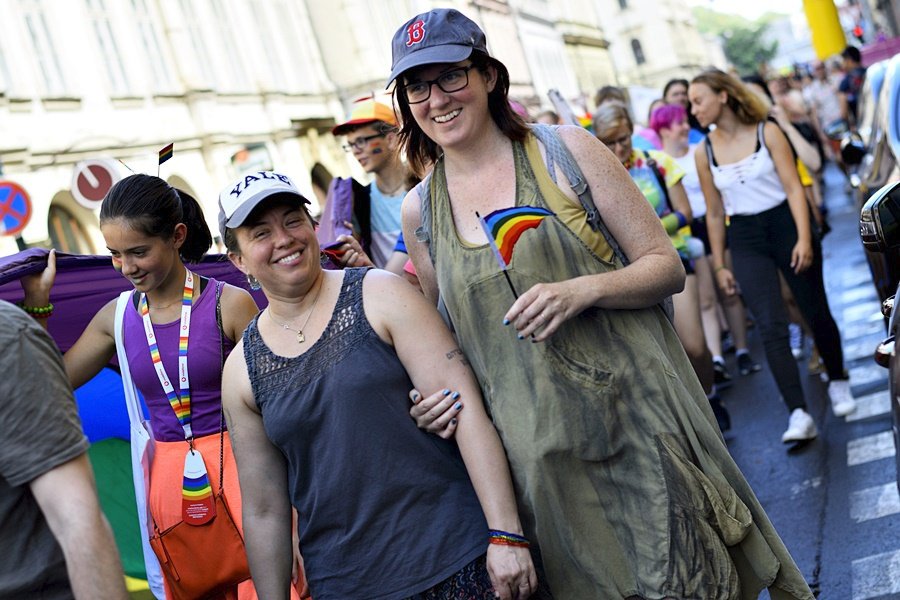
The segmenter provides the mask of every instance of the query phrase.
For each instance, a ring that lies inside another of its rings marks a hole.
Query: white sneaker
[[[828,390],[828,394],[830,398],[833,412],[837,417],[843,417],[853,413],[856,409],[856,403],[850,389],[850,384],[849,380],[834,380],[829,383]]]
[[[789,418],[789,424],[787,430],[783,433],[782,440],[784,443],[809,440],[814,439],[817,435],[817,428],[811,416],[804,409],[798,408],[792,411]]]

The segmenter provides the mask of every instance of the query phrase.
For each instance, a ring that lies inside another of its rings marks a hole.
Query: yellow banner
[[[838,13],[833,0],[803,0],[804,8],[811,32],[813,46],[819,59],[824,60],[841,52],[847,45],[845,36],[839,20]]]

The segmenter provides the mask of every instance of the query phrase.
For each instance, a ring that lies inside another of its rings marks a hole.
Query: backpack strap
[[[433,171],[429,171],[425,178],[415,186],[415,190],[420,199],[420,215],[421,221],[420,226],[416,228],[415,233],[417,241],[427,245],[432,263],[434,263],[434,256],[431,243],[432,239],[432,222],[433,216],[431,210],[432,199],[431,198],[431,183]]]
[[[585,211],[587,221],[592,230],[600,232],[623,266],[628,265],[630,262],[613,236],[606,226],[601,217],[594,201],[589,187],[581,169],[571,152],[564,143],[558,133],[558,126],[554,126],[542,124],[532,124],[531,131],[544,146],[546,151],[546,163],[552,179],[556,183],[554,166],[558,166],[566,177],[572,190],[577,196],[581,205]]]
[[[586,213],[586,219],[592,230],[600,232],[623,266],[627,266],[630,262],[615,238],[605,225],[594,202],[590,189],[581,169],[576,160],[559,135],[557,126],[553,126],[542,124],[531,124],[531,131],[544,146],[546,151],[546,163],[552,179],[556,183],[554,164],[558,165],[566,177],[573,191],[578,197],[580,202]],[[669,295],[659,305],[670,323],[674,320],[674,308],[672,299]]]

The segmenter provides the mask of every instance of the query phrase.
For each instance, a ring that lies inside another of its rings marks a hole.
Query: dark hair
[[[311,181],[313,185],[318,187],[327,193],[333,177],[329,170],[325,166],[318,162],[317,161],[311,170]]]
[[[665,85],[663,89],[663,98],[665,99],[671,87],[678,85],[684,85],[685,89],[689,88],[689,83],[687,79],[680,78],[676,78],[668,81]]]
[[[757,85],[762,89],[769,100],[774,106],[775,102],[774,98],[765,79],[759,73],[753,73],[753,74],[742,76],[741,79],[744,83],[748,83]]]
[[[479,51],[473,51],[469,58],[473,66],[485,74],[491,65],[496,69],[497,79],[495,86],[488,94],[488,108],[492,118],[504,135],[515,142],[524,140],[529,130],[524,120],[513,110],[508,101],[508,95],[510,84],[509,72],[503,63]],[[438,158],[440,154],[438,145],[424,134],[416,122],[406,97],[402,90],[405,72],[398,77],[398,82],[394,90],[394,99],[399,109],[402,124],[399,134],[401,146],[406,153],[410,166],[415,173],[420,174],[425,172],[427,166]]]
[[[628,101],[626,93],[622,88],[616,86],[606,85],[598,89],[594,98],[595,107],[599,107],[606,102],[613,101],[620,102],[627,105]]]
[[[289,192],[280,192],[267,197],[256,206],[244,220],[244,224],[236,228],[228,227],[225,228],[223,243],[228,251],[240,256],[241,252],[235,231],[241,227],[254,222],[258,217],[260,213],[271,208],[275,204],[279,204],[292,207],[298,206],[315,229],[318,224],[310,212],[308,203],[302,201],[298,201],[297,195]]]
[[[199,204],[192,196],[171,186],[161,178],[144,174],[134,174],[119,181],[111,188],[102,202],[99,219],[101,224],[118,219],[126,220],[133,227],[148,236],[168,239],[173,236],[176,224],[183,223],[187,226],[187,235],[179,251],[182,259],[187,262],[198,262],[209,249],[212,243],[212,237]]]
[[[691,84],[704,84],[717,94],[724,91],[727,96],[726,104],[735,114],[739,121],[746,124],[754,124],[765,120],[768,112],[762,101],[739,79],[718,69],[712,68],[704,71],[692,79]]]
[[[848,58],[857,63],[861,62],[861,52],[857,47],[852,45],[848,45],[841,53],[841,57]]]

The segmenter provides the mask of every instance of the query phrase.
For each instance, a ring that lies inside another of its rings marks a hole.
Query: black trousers
[[[768,364],[788,409],[806,408],[797,365],[790,351],[787,312],[781,296],[778,270],[783,274],[807,323],[813,331],[814,339],[830,379],[845,379],[840,333],[830,311],[823,282],[821,246],[818,239],[813,240],[814,262],[806,271],[796,275],[790,265],[792,251],[797,241],[797,230],[786,200],[776,207],[754,215],[737,215],[732,217],[728,233],[734,266],[734,273],[746,303],[753,315],[760,332]]]

